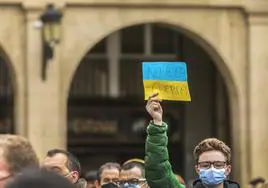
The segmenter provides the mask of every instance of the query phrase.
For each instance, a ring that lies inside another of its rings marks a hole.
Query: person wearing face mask
[[[238,188],[240,187],[238,183],[228,180],[227,179],[231,171],[231,149],[223,142],[215,138],[209,138],[202,141],[195,147],[194,151],[194,155],[196,162],[195,168],[197,173],[199,174],[199,179],[194,182],[193,185],[194,188],[204,188],[208,187],[213,188]]]
[[[47,152],[47,154],[42,164],[42,168],[53,171],[69,180],[70,182],[74,184],[76,188],[86,188],[86,184],[87,184],[86,180],[85,180],[79,176],[81,176],[81,166],[79,161],[76,156],[75,156],[71,153],[65,150],[59,149],[52,149]]]
[[[144,161],[140,159],[130,159],[123,164],[120,173],[120,188],[148,188],[148,186],[147,182],[145,178],[145,174]]]
[[[184,188],[185,186],[181,184],[175,176],[172,170],[171,165],[169,162],[168,151],[167,147],[168,139],[167,135],[168,125],[162,121],[163,110],[160,104],[161,100],[158,98],[158,94],[153,94],[148,100],[146,107],[146,109],[153,119],[147,128],[146,150],[145,163],[146,179],[150,187],[157,188]],[[193,184],[193,188],[240,188],[239,184],[228,180],[227,178],[231,171],[231,150],[226,144],[219,140],[214,138],[206,139],[198,144],[195,148],[194,153],[196,164],[195,168],[197,173],[199,174],[199,178]]]
[[[107,163],[106,163],[99,168],[97,175],[96,188],[119,188],[119,176],[121,168],[120,164],[116,163],[113,163],[109,162]]]

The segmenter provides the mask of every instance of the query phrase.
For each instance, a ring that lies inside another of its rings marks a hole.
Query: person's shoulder
[[[204,187],[201,180],[200,179],[196,179],[193,183],[194,184],[192,184],[194,188],[204,188]]]
[[[240,188],[240,186],[237,182],[230,180],[226,180],[224,181],[225,187],[226,188]],[[204,187],[201,180],[199,179],[195,180],[193,183],[193,187],[196,188],[202,188]]]
[[[225,187],[228,188],[240,188],[240,186],[237,182],[230,180],[225,180],[224,184],[225,182]]]

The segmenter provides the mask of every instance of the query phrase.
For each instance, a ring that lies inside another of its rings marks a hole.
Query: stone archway
[[[81,157],[81,161],[87,159],[84,163],[90,166],[103,164],[106,159],[101,159],[103,152],[107,152],[117,144],[123,149],[117,149],[111,156],[111,151],[105,154],[107,160],[113,160],[108,157],[115,157],[117,161],[125,161],[130,155],[144,157],[144,138],[136,136],[138,133],[134,131],[124,130],[126,122],[122,123],[123,119],[128,119],[129,127],[137,125],[135,123],[143,121],[145,115],[143,101],[143,92],[141,76],[141,61],[184,61],[188,64],[189,80],[193,100],[190,105],[175,102],[165,106],[164,110],[166,119],[170,122],[170,157],[173,162],[173,169],[188,179],[193,179],[193,170],[186,167],[195,165],[194,160],[190,156],[192,152],[192,147],[201,140],[207,137],[216,137],[230,144],[233,141],[228,136],[230,132],[229,105],[228,104],[229,98],[226,90],[226,86],[221,75],[215,66],[215,64],[204,50],[191,39],[174,27],[167,24],[153,23],[135,25],[125,28],[111,34],[102,40],[96,45],[85,55],[78,68],[73,79],[68,101],[68,149]],[[104,136],[108,133],[103,133],[96,124],[101,122],[107,118],[111,121],[116,121],[118,128],[114,133],[114,139],[119,141],[113,144],[108,141],[106,145],[101,141],[95,138],[97,134],[103,135],[103,140],[110,139]],[[87,152],[81,152],[76,149],[83,147],[85,141],[89,144],[85,146]],[[126,152],[125,147],[129,147],[136,148],[136,152]],[[132,143],[124,139],[131,138],[136,141]],[[140,121],[132,122],[133,116]],[[95,147],[97,146],[102,144],[102,148]],[[130,145],[136,143],[135,147]],[[133,101],[138,105],[133,105]],[[110,107],[114,110],[109,111]],[[92,165],[91,161],[95,161]]]
[[[1,51],[3,55],[4,53],[4,58],[10,73],[12,85],[13,86],[14,108],[13,112],[15,117],[14,128],[14,133],[22,135],[27,136],[26,131],[26,123],[27,119],[26,114],[26,89],[25,91],[26,85],[26,65],[25,61],[26,59],[25,32],[26,31],[25,24],[25,13],[20,6],[13,5],[11,6],[1,6],[2,15],[0,18],[1,24],[0,31],[0,41]]]
[[[14,133],[15,129],[14,104],[14,90],[15,86],[14,81],[13,69],[9,61],[9,59],[3,49],[0,49],[0,101],[0,131],[2,134],[5,133]]]
[[[227,84],[228,93],[230,97],[232,134],[235,135],[233,142],[233,148],[235,159],[235,169],[241,169],[242,173],[239,171],[235,171],[235,178],[245,182],[248,176],[247,169],[247,156],[240,155],[241,150],[247,151],[246,144],[246,134],[241,134],[241,131],[246,130],[247,126],[246,117],[247,110],[246,95],[246,81],[245,79],[246,69],[241,70],[241,65],[244,69],[246,63],[245,56],[246,51],[245,46],[245,39],[246,35],[244,27],[243,17],[241,12],[216,11],[212,13],[208,11],[182,11],[168,10],[164,9],[160,14],[155,14],[158,10],[150,9],[150,10],[122,9],[105,9],[105,16],[102,16],[98,9],[91,9],[81,13],[82,17],[77,16],[77,10],[69,7],[64,18],[64,26],[66,31],[64,35],[62,60],[67,65],[63,67],[65,74],[63,81],[63,88],[64,98],[67,99],[70,85],[73,76],[78,66],[81,59],[88,50],[104,37],[117,30],[133,25],[158,22],[167,24],[174,27],[193,40],[205,50],[213,60],[222,75],[224,80]],[[230,17],[225,15],[233,14],[236,20],[231,20],[237,23],[240,27],[231,27],[230,21]],[[83,23],[83,19],[85,22],[89,22],[95,27],[93,28]],[[77,23],[76,27],[68,27],[68,23]],[[238,53],[232,53],[235,48],[243,49]],[[203,19],[202,15],[205,17],[213,17],[211,14],[215,15],[214,19]],[[218,27],[225,27],[224,33],[219,30]],[[205,30],[205,25],[211,25],[209,29]],[[76,53],[70,54],[69,51],[75,51]],[[100,23],[99,17],[104,20]]]

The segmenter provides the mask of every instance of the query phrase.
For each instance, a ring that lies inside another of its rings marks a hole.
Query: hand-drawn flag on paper
[[[189,101],[191,101],[187,79],[187,68],[185,62],[143,62],[142,66],[143,76],[144,91],[145,95],[145,101],[154,93],[158,93],[160,98],[163,100]]]

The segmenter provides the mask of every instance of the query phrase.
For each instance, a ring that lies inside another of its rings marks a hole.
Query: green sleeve
[[[147,128],[147,136],[145,148],[146,155],[145,156],[145,173],[147,182],[150,187],[155,188],[184,188],[185,186],[179,183],[172,170],[171,165],[169,161],[169,156],[167,146],[168,142],[167,131],[168,127],[166,123],[161,126],[153,125],[155,124],[150,123]]]

